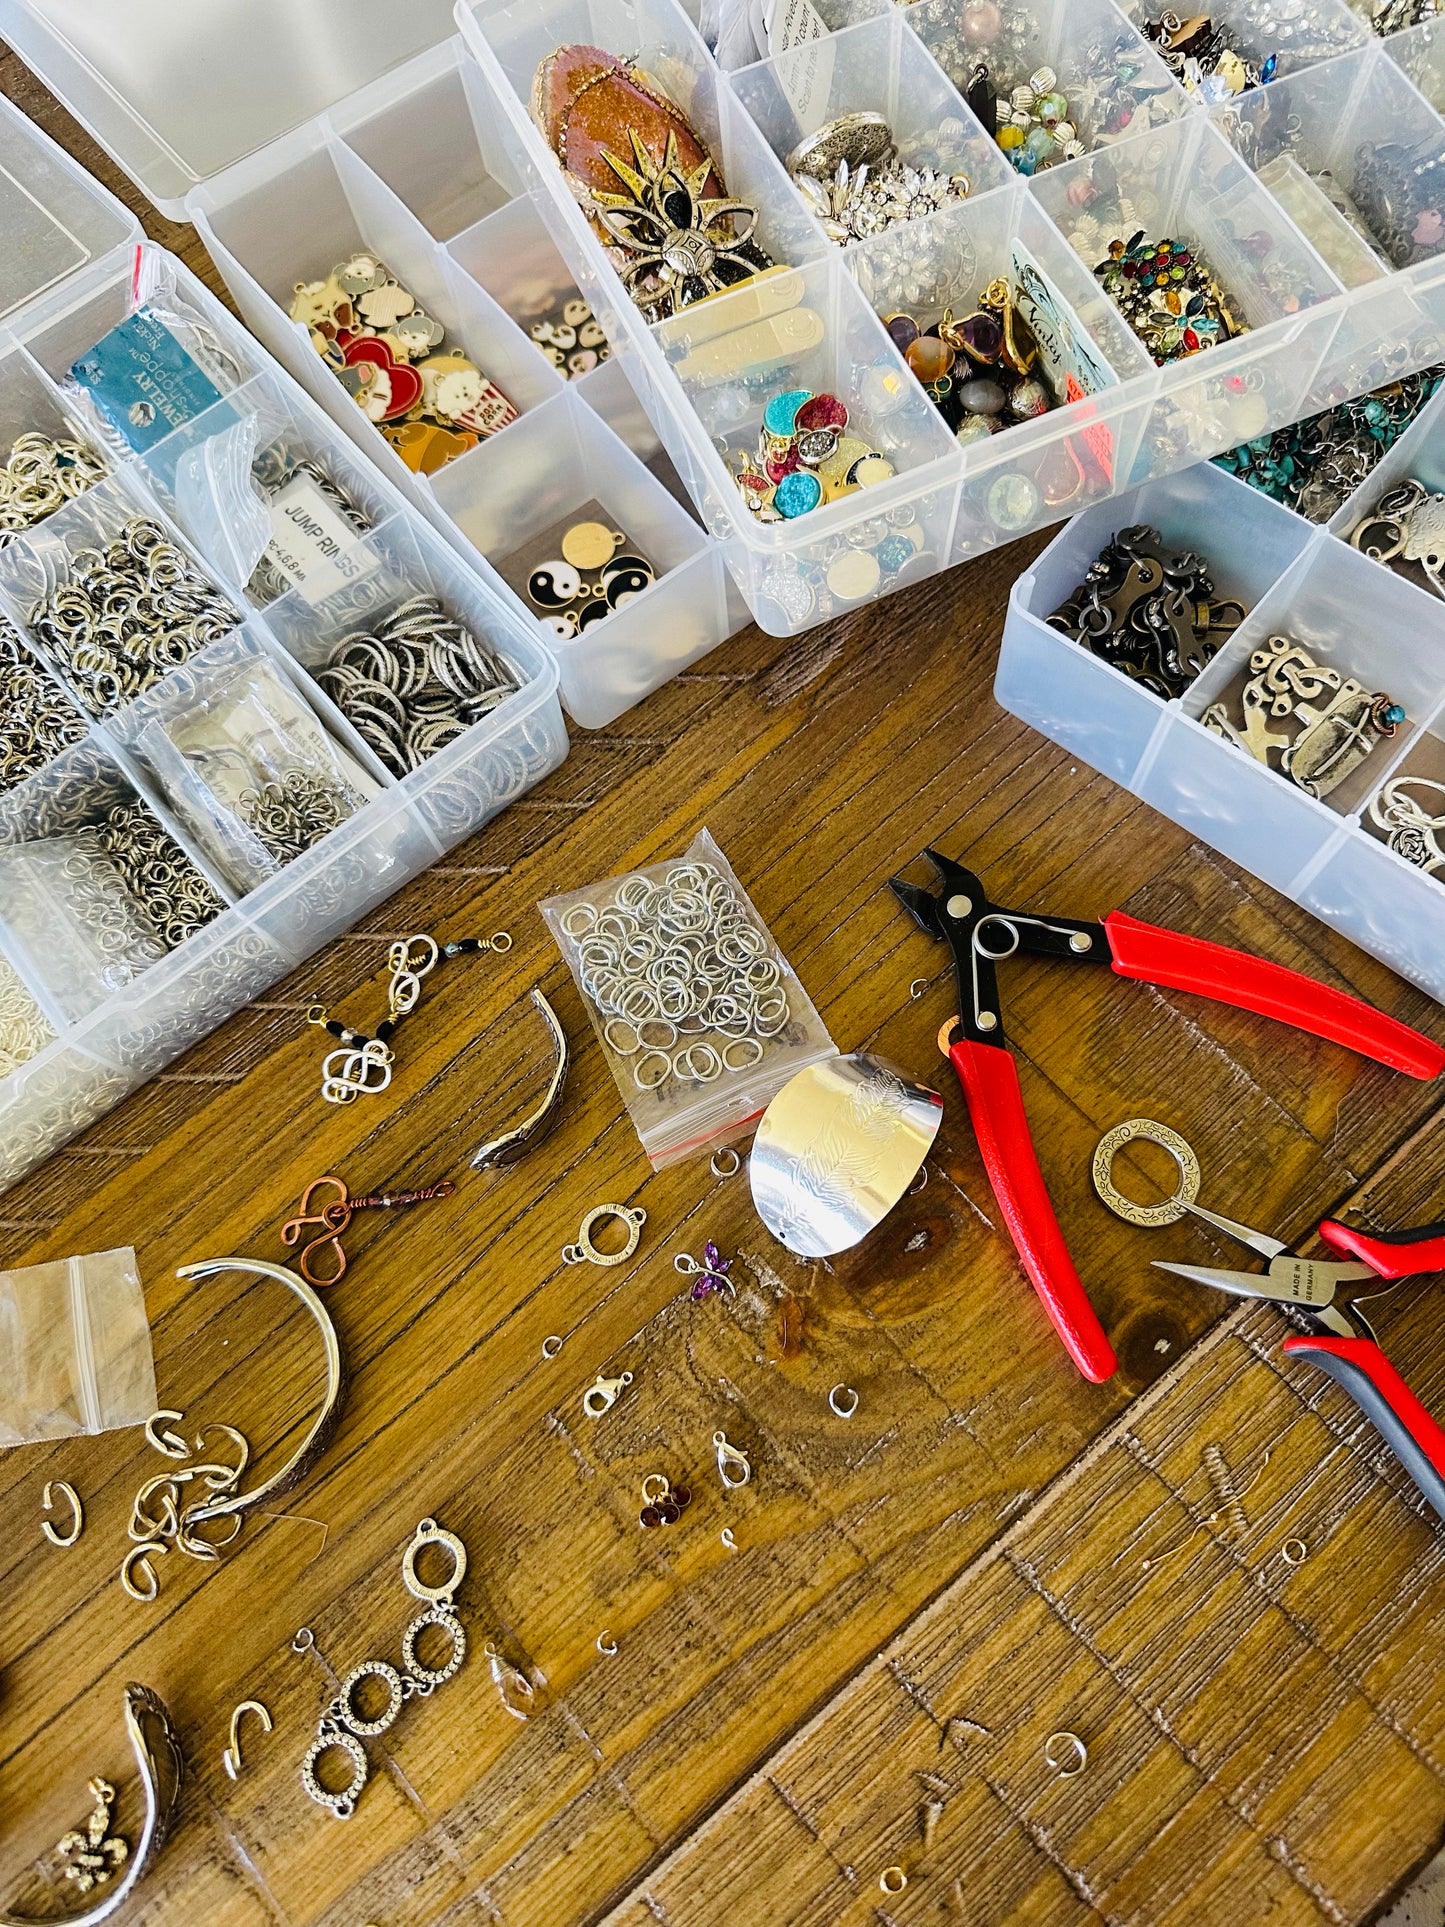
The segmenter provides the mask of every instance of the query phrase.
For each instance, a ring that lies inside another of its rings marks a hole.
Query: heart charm
[[[386,383],[373,379],[363,405],[373,420],[394,420],[407,414],[422,400],[423,379],[409,363],[399,362],[385,342],[376,337],[362,336],[349,342],[344,351],[344,363],[351,368],[368,363],[386,377]]]

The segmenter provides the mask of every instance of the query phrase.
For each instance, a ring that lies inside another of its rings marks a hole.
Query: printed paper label
[[[358,544],[358,534],[309,476],[298,475],[268,500],[272,536],[264,554],[290,587],[301,587],[308,602],[316,604],[343,587],[362,581],[379,567],[379,556]]]
[[[834,64],[834,49],[825,24],[811,0],[762,0],[769,57],[803,48],[781,63],[777,73],[804,135],[815,131],[825,118]]]

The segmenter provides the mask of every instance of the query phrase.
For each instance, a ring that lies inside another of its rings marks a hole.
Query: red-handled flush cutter
[[[1006,909],[989,901],[979,876],[931,848],[924,852],[940,880],[934,892],[895,876],[890,886],[924,932],[949,944],[955,967],[960,1013],[939,1037],[960,1079],[993,1191],[1023,1265],[1071,1356],[1085,1377],[1101,1382],[1116,1370],[1116,1357],[1081,1283],[1053,1210],[1034,1151],[1017,1074],[1004,1034],[996,973],[997,962],[1020,953],[1109,966],[1119,975],[1193,993],[1271,1017],[1340,1044],[1418,1078],[1434,1078],[1445,1068],[1445,1051],[1418,1032],[1363,1002],[1291,970],[1223,946],[1144,923],[1115,910],[1096,923]]]
[[[1279,1240],[1208,1211],[1196,1213],[1270,1260],[1263,1275],[1157,1261],[1157,1267],[1238,1295],[1272,1299],[1294,1309],[1311,1328],[1308,1334],[1286,1338],[1281,1349],[1291,1355],[1306,1356],[1340,1384],[1382,1435],[1436,1513],[1445,1520],[1445,1433],[1384,1355],[1357,1301],[1386,1293],[1400,1280],[1445,1268],[1445,1221],[1397,1233],[1371,1234],[1330,1219],[1319,1224],[1319,1236],[1333,1250],[1359,1262],[1315,1261],[1300,1257]]]

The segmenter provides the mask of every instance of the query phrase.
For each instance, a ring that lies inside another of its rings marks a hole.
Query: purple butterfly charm
[[[701,1302],[710,1294],[725,1291],[734,1295],[734,1286],[727,1276],[733,1260],[723,1258],[715,1244],[709,1239],[704,1246],[704,1263],[700,1265],[693,1259],[687,1268],[698,1273],[690,1294],[694,1301]]]

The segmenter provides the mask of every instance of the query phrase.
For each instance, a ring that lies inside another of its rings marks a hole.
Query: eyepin
[[[589,1417],[598,1418],[611,1409],[621,1392],[634,1381],[630,1370],[625,1372],[619,1377],[610,1379],[600,1374],[596,1380],[582,1395],[582,1408]]]
[[[748,1483],[751,1477],[751,1466],[745,1454],[729,1443],[724,1432],[720,1430],[713,1434],[712,1441],[716,1451],[719,1475],[725,1489],[735,1489]]]

